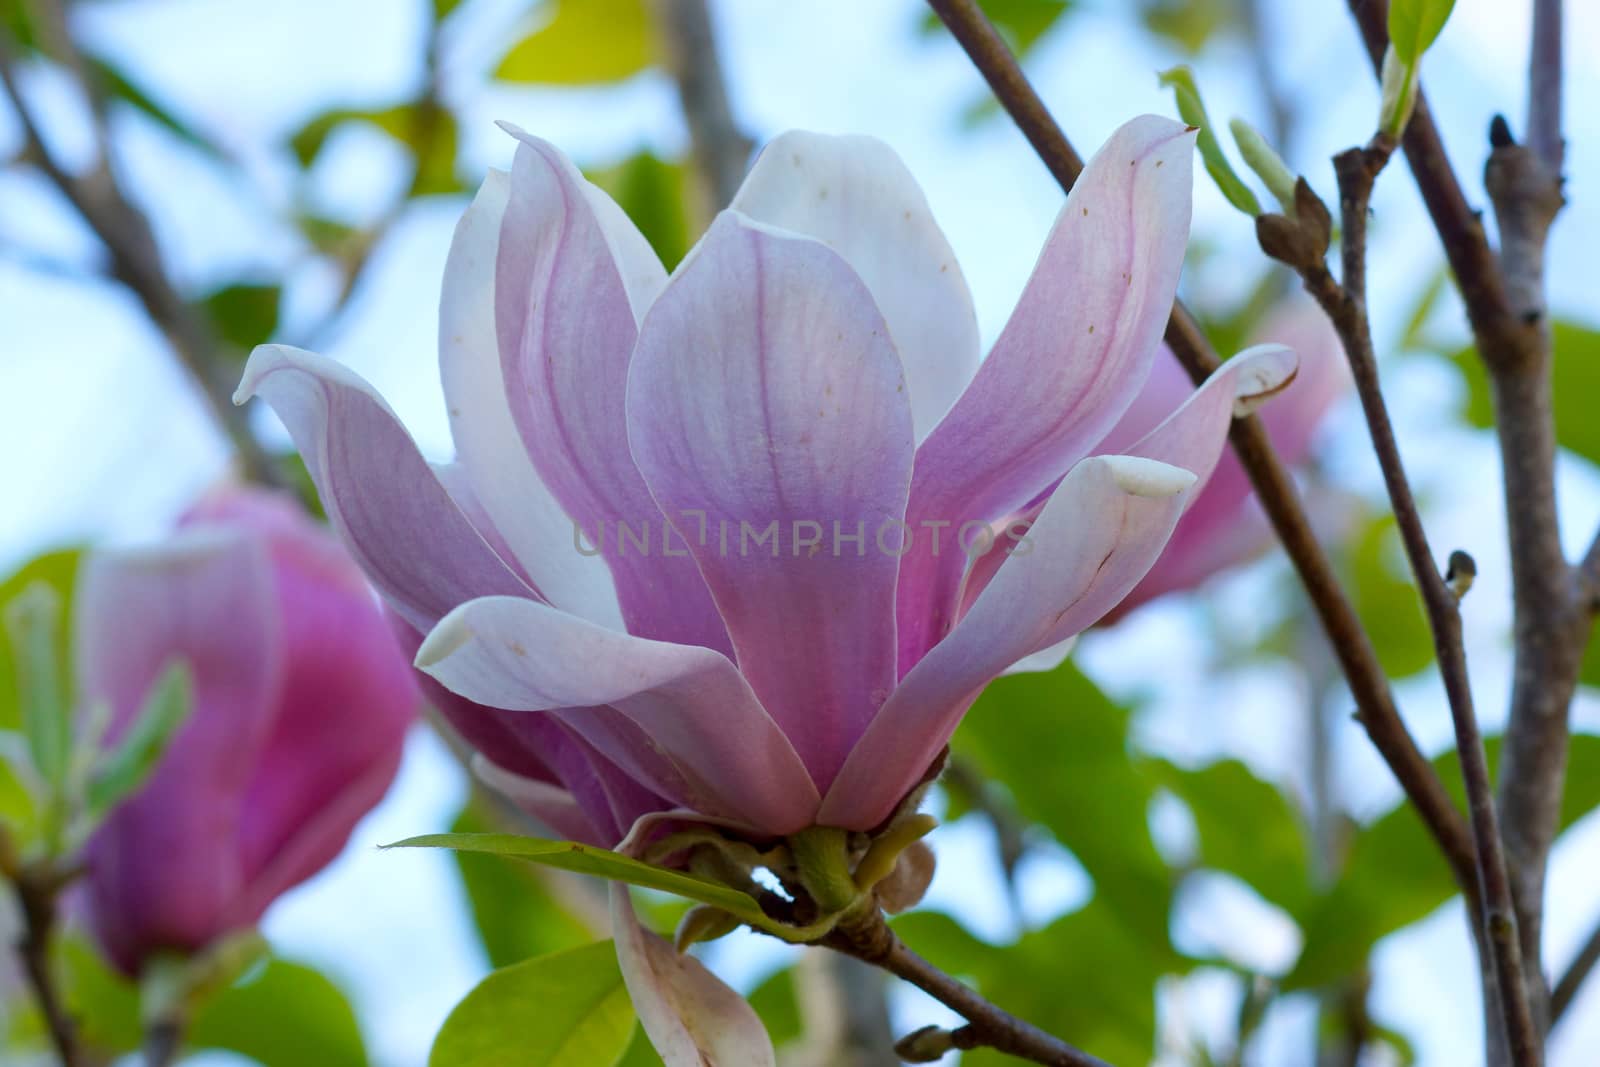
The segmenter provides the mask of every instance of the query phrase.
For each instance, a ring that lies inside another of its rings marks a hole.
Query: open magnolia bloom
[[[1121,127],[1088,165],[1061,212],[1013,316],[982,363],[968,287],[915,182],[892,150],[872,139],[788,133],[765,148],[736,198],[670,277],[625,215],[551,145],[521,133],[512,173],[491,174],[460,224],[444,274],[440,362],[458,455],[449,468],[431,469],[381,398],[346,368],[311,354],[270,345],[252,355],[238,397],[264,396],[291,430],[330,517],[400,621],[421,638],[416,665],[463,700],[450,715],[527,802],[565,832],[613,845],[641,815],[673,808],[766,842],[820,826],[879,833],[929,774],[966,709],[993,677],[1051,652],[1112,609],[1153,565],[1191,495],[1216,464],[1230,419],[1293,377],[1294,356],[1278,345],[1238,355],[1149,434],[1110,457],[1092,454],[1145,382],[1171,306],[1189,231],[1193,131],[1146,116]]]

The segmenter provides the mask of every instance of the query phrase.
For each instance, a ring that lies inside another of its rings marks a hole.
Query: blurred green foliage
[[[252,968],[200,1006],[186,1037],[187,1048],[231,1051],[265,1067],[366,1067],[368,1059],[356,1017],[340,988],[312,967],[272,956]],[[80,1021],[83,1038],[92,1047],[110,1055],[137,1050],[142,1039],[138,989],[105,965],[85,942],[67,939],[59,945],[68,1003]]]
[[[655,62],[657,50],[646,0],[546,0],[535,8],[538,28],[512,45],[493,74],[496,78],[511,82],[552,85],[590,85],[621,81],[643,71]]]
[[[428,1058],[429,1067],[614,1067],[633,1042],[636,1020],[612,942],[608,939],[515,964],[493,972],[460,1002],[445,1021]]]

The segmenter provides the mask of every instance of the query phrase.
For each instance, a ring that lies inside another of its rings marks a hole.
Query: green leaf
[[[1418,60],[1436,40],[1453,9],[1455,0],[1392,0],[1388,14],[1388,32],[1398,60],[1409,66],[1414,66]]]
[[[954,741],[955,748],[970,755],[987,776],[1011,789],[1019,814],[1044,826],[1079,859],[1095,882],[1098,898],[1107,900],[1100,914],[1114,914],[1142,937],[1145,953],[1169,951],[1168,914],[1172,891],[1171,873],[1152,842],[1146,812],[1157,785],[1148,768],[1130,757],[1128,738],[1130,711],[1114,703],[1069,662],[1051,672],[1012,675],[993,682],[969,711]]]
[[[214,160],[225,161],[226,157],[217,145],[189,124],[178,117],[135,84],[114,64],[103,58],[87,57],[88,64],[99,84],[111,97],[126,103],[190,145],[199,149]]]
[[[236,283],[217,289],[201,299],[202,303],[219,338],[245,353],[270,339],[278,327],[281,286],[274,284]]]
[[[23,732],[34,768],[54,792],[64,784],[71,748],[71,713],[64,680],[65,666],[60,654],[62,607],[60,595],[45,581],[34,581],[3,605],[5,626],[15,655],[14,682],[20,706]]]
[[[1456,895],[1455,883],[1445,862],[1412,806],[1404,802],[1357,833],[1340,879],[1313,900],[1298,918],[1306,940],[1300,957],[1283,984],[1285,991],[1328,985],[1362,968],[1377,940],[1425,917]],[[1562,831],[1600,804],[1600,735],[1576,734],[1571,737],[1566,785],[1559,824]],[[1456,804],[1465,805],[1459,760],[1452,750],[1431,761]],[[1501,741],[1494,737],[1485,743],[1492,775],[1497,766]]]
[[[158,764],[172,738],[188,717],[192,706],[192,682],[188,666],[180,660],[167,665],[149,691],[137,715],[115,747],[106,753],[87,786],[90,819],[98,819],[141,787]]]
[[[494,72],[494,78],[517,83],[572,86],[610,83],[625,80],[648,68],[655,60],[656,48],[650,15],[645,0],[546,0],[540,9],[549,14],[539,27],[513,45]]]
[[[1420,598],[1403,557],[1393,515],[1374,515],[1344,546],[1344,568],[1348,575],[1347,585],[1358,614],[1367,628],[1385,671],[1395,679],[1417,674],[1431,665],[1434,658],[1432,639]]]
[[[608,850],[568,841],[558,841],[501,833],[452,833],[417,836],[384,847],[419,847],[444,848],[524,860],[560,869],[584,873],[674,894],[721,908],[747,922],[764,923],[769,921],[752,897],[722,885],[690,875],[644,863]]]
[[[609,1067],[618,1063],[632,1040],[637,1024],[611,941],[607,940],[516,964],[490,974],[452,1010],[436,1038],[428,1061],[429,1067]]]
[[[356,1017],[342,991],[313,967],[272,957],[199,1006],[185,1042],[189,1048],[228,1050],[245,1056],[266,1067],[366,1067],[367,1058]],[[136,1048],[142,1039],[138,988],[105,964],[84,940],[68,937],[59,945],[67,999],[87,1038],[96,1048],[123,1053]]]
[[[290,145],[303,168],[311,165],[332,133],[346,123],[363,122],[375,126],[411,149],[415,162],[412,186],[408,195],[419,196],[460,191],[462,186],[456,173],[458,130],[453,114],[432,101],[424,100],[381,109],[366,110],[334,109],[315,117],[291,137]]]
[[[1262,214],[1262,209],[1254,193],[1234,172],[1212,127],[1191,70],[1186,66],[1177,66],[1159,74],[1160,84],[1173,88],[1180,117],[1188,124],[1199,128],[1197,145],[1207,171],[1229,202],[1236,208],[1253,218]]]
[[[491,967],[498,968],[533,957],[591,942],[596,934],[564,906],[544,881],[521,865],[507,863],[497,857],[456,850],[453,854],[479,935]],[[450,827],[453,833],[482,833],[489,825],[476,804],[469,802]]]
[[[991,946],[975,938],[946,916],[911,914],[895,920],[894,927],[910,947],[947,971],[972,979],[986,998],[1049,1032],[1068,1036],[1074,1044],[1113,1063],[1150,1063],[1155,1051],[1155,983],[1168,967],[1181,965],[1173,956],[1149,953],[1120,920],[1109,894],[1098,894],[1087,906],[1021,938],[1009,946]],[[1003,1067],[1016,1062],[985,1049],[962,1054],[963,1066]]]
[[[28,562],[0,584],[0,608],[12,601],[34,582],[43,582],[56,592],[63,606],[71,606],[81,554],[79,549],[63,549],[44,554]],[[22,713],[18,687],[17,654],[0,630],[0,728],[21,729]],[[68,629],[62,626],[56,637],[55,658],[58,663],[70,663]]]
[[[979,6],[999,31],[1012,51],[1019,57],[1025,57],[1074,5],[1074,0],[980,0]],[[942,24],[935,14],[927,13],[922,16],[921,29],[926,35],[942,32]]]
[[[587,177],[612,197],[641,231],[669,271],[677,265],[691,244],[691,230],[687,205],[688,187],[684,167],[680,164],[665,161],[645,150],[611,167],[587,172]]]
[[[773,973],[756,986],[748,995],[747,1000],[760,1017],[774,1045],[780,1047],[803,1036],[804,1027],[798,997],[794,968],[786,967]]]
[[[1286,796],[1278,788],[1256,776],[1243,762],[1229,759],[1193,771],[1164,761],[1152,761],[1168,787],[1185,803],[1194,817],[1200,843],[1200,861],[1204,866],[1236,875],[1266,900],[1293,914],[1305,906],[1311,891],[1309,849],[1300,818]]]
[[[1218,32],[1239,19],[1237,0],[1142,0],[1141,17],[1146,28],[1154,34],[1167,40],[1191,56],[1198,55]]]
[[[237,1052],[266,1067],[366,1067],[368,1059],[356,1017],[343,992],[318,970],[275,957],[224,991],[200,1010],[187,1040],[193,1047]]]
[[[1600,419],[1594,418],[1592,401],[1600,392],[1600,330],[1569,320],[1556,320],[1552,326],[1553,351],[1552,382],[1557,440],[1561,446],[1596,464],[1600,464]],[[1455,351],[1450,358],[1466,378],[1468,388],[1464,416],[1474,427],[1491,428],[1494,424],[1494,412],[1488,380],[1481,361],[1471,347]]]

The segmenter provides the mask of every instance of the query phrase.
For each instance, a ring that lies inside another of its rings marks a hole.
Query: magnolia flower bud
[[[143,787],[110,815],[88,844],[84,899],[90,929],[115,966],[133,976],[157,955],[195,955],[255,924],[272,900],[334,859],[357,821],[383,796],[398,767],[404,736],[419,703],[415,683],[360,573],[331,537],[284,498],[256,491],[226,490],[203,501],[168,541],[152,548],[98,552],[84,563],[76,608],[76,662],[80,692],[88,703],[105,702],[112,712],[110,743],[125,731],[152,683],[174,660],[185,663],[193,681],[193,708]]]

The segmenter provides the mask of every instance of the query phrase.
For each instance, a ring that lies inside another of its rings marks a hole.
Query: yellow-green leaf
[[[493,76],[504,81],[552,85],[585,85],[619,82],[639,73],[655,62],[656,51],[650,15],[645,0],[548,0],[538,8],[544,19],[535,30],[514,44],[501,61]]]
[[[437,1036],[428,1060],[429,1067],[614,1067],[627,1050],[637,1027],[634,1012],[617,962],[613,943],[607,940],[518,963],[490,974],[453,1009]]]

